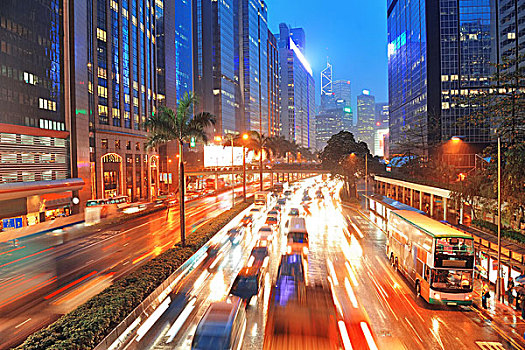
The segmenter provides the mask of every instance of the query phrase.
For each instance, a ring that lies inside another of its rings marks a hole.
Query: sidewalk
[[[491,296],[487,301],[487,309],[483,309],[481,298],[482,281],[477,278],[474,282],[474,290],[473,307],[478,310],[483,317],[490,321],[497,331],[518,349],[525,349],[525,341],[524,337],[525,333],[525,322],[521,317],[521,310],[515,310],[515,302],[511,307],[508,303],[506,294],[503,302],[496,300],[495,290],[495,286],[490,285],[490,292]]]

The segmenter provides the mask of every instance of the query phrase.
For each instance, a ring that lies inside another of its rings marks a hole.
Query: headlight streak
[[[134,341],[140,342],[140,341],[149,330],[156,322],[161,316],[168,308],[171,301],[171,298],[168,296],[164,301],[163,303],[159,305],[151,315],[140,327],[137,331],[137,336]]]
[[[179,316],[168,331],[166,335],[167,336],[169,337],[166,343],[170,343],[173,340],[180,330],[182,326],[185,322],[195,307],[196,299],[197,298],[192,298],[188,304],[186,306]]]
[[[367,323],[365,322],[360,322],[360,325],[363,332],[366,340],[370,349],[373,350],[378,350],[377,345],[376,345],[370,330]]]
[[[356,297],[348,279],[348,278],[345,277],[344,284],[346,291],[349,297],[353,307],[356,309],[358,308],[358,303]]]
[[[346,327],[345,322],[341,320],[339,322],[338,320],[338,325],[341,336],[345,350],[351,350],[353,349],[351,343]]]

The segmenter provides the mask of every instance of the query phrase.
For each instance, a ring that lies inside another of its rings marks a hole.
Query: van
[[[207,310],[197,327],[191,346],[191,350],[236,350],[241,349],[243,339],[246,328],[246,313],[243,302],[240,298],[232,296],[228,300],[219,302],[212,303]]]
[[[287,242],[287,254],[301,254],[305,257],[308,253],[309,249],[309,240],[308,233],[306,229],[305,218],[300,218],[292,217],[288,223]]]

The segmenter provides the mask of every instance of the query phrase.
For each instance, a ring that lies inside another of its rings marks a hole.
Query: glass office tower
[[[437,144],[454,136],[463,136],[465,141],[475,143],[484,143],[490,141],[488,126],[479,126],[462,123],[463,117],[472,112],[471,106],[462,102],[467,96],[476,94],[479,90],[487,87],[491,71],[490,64],[494,48],[491,42],[491,7],[490,0],[444,0],[434,1],[388,0],[388,60],[390,123],[390,138],[392,153],[396,152],[396,146],[405,141],[407,128],[417,127],[422,129],[429,144]],[[429,129],[429,120],[435,121],[438,125]]]

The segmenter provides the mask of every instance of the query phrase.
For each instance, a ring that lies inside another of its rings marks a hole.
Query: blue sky
[[[376,98],[376,102],[387,102],[388,97],[387,82],[387,40],[386,17],[386,0],[266,0],[268,7],[268,16],[269,26],[272,32],[277,33],[279,23],[284,22],[294,27],[303,27],[306,33],[306,56],[313,69],[318,93],[315,100],[319,103],[320,72],[326,65],[326,57],[328,56],[333,67],[333,80],[348,79],[352,81],[352,97],[354,106],[356,97],[364,89],[369,89]]]

